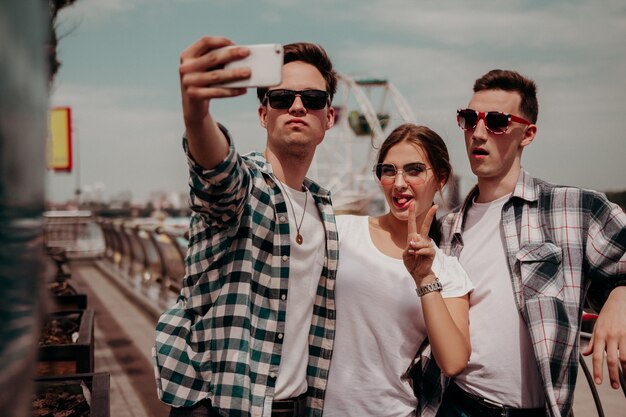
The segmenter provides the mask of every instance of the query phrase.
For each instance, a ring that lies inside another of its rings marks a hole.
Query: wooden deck
[[[95,310],[95,372],[109,372],[111,376],[111,417],[167,417],[170,409],[158,400],[155,385],[154,373],[151,362],[151,348],[154,342],[154,330],[156,319],[141,308],[120,289],[112,278],[103,272],[91,261],[76,261],[72,263],[73,279],[77,281],[88,295],[88,308]]]

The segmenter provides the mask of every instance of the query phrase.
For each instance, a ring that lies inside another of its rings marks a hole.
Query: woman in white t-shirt
[[[451,172],[447,149],[442,139],[428,127],[405,123],[394,130],[381,146],[374,172],[390,209],[380,217],[352,216],[337,216],[339,239],[339,263],[336,282],[337,321],[333,355],[330,368],[324,408],[324,417],[374,416],[379,417],[414,416],[418,404],[408,372],[422,343],[428,337],[435,360],[445,374],[454,375],[464,369],[470,356],[468,321],[468,300],[472,285],[456,258],[444,255],[436,246],[440,233],[437,221],[432,222],[437,206],[433,205],[433,197],[446,184]]]

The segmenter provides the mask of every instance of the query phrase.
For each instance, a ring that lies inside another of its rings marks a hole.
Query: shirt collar
[[[516,184],[512,197],[516,197],[529,202],[533,202],[538,200],[538,190],[536,184],[535,178],[531,176],[528,172],[523,169],[521,169],[520,175]]]
[[[534,178],[528,172],[522,168],[513,192],[510,198],[518,198],[530,202],[538,201],[538,192]],[[466,212],[471,206],[479,191],[478,185],[475,185],[466,197],[462,206],[454,220],[452,228],[453,235],[460,235],[463,229]]]

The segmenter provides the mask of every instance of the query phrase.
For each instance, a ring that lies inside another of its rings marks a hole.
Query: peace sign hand
[[[435,250],[428,235],[432,221],[438,208],[438,205],[433,205],[427,213],[420,227],[420,233],[418,233],[417,220],[415,213],[415,202],[412,202],[408,211],[408,222],[407,247],[403,253],[403,259],[405,266],[414,279],[417,286],[418,287],[434,281],[435,277],[431,269],[433,261],[435,257]]]

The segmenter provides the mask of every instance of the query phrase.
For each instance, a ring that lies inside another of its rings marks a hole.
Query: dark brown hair
[[[407,123],[399,126],[392,131],[382,144],[378,153],[377,163],[382,163],[391,148],[402,142],[411,142],[416,144],[423,149],[432,167],[435,176],[439,182],[447,183],[452,174],[452,169],[446,144],[440,136],[429,127]],[[441,237],[440,223],[435,218],[429,230],[429,235],[438,245]]]
[[[476,92],[486,90],[502,90],[512,92],[516,92],[521,96],[520,110],[533,124],[536,123],[538,115],[538,103],[536,94],[537,88],[534,81],[514,71],[495,69],[490,71],[475,81],[473,91]]]
[[[329,93],[331,102],[337,89],[337,75],[333,67],[332,63],[325,50],[320,46],[316,44],[304,42],[299,42],[284,45],[284,64],[297,61],[301,61],[313,65],[322,75],[326,82],[326,91]],[[265,95],[269,88],[257,88],[257,97],[262,103]]]

